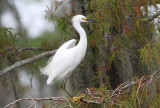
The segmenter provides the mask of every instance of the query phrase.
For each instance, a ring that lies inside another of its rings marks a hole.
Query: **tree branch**
[[[81,99],[81,103],[82,102],[89,104],[101,104],[101,102],[89,100],[83,99]]]
[[[148,19],[148,22],[152,21],[160,15],[160,11],[157,12],[157,13],[152,16],[152,17]]]
[[[4,108],[6,108],[10,106],[14,106],[14,104],[16,104],[18,102],[26,100],[29,100],[37,102],[46,100],[59,101],[63,101],[67,100],[63,97],[55,97],[41,98],[33,98],[29,97],[31,98],[22,98],[15,101],[5,106]]]
[[[159,16],[160,16],[160,11],[159,11],[151,17],[147,19],[142,19],[143,22],[151,22],[152,21]]]
[[[22,98],[15,101],[11,103],[10,103],[3,108],[8,108],[9,106],[12,107],[17,103],[21,101],[29,100],[34,102],[35,103],[31,106],[35,106],[37,102],[42,101],[48,100],[53,101],[63,102],[67,102],[70,108],[73,108],[69,101],[68,102],[67,98],[63,97],[54,97],[40,98],[34,98],[31,97],[27,98]],[[84,102],[90,104],[100,104],[100,102],[93,101],[89,100],[82,99],[81,102]]]
[[[9,71],[14,70],[14,69],[26,64],[36,61],[47,56],[49,56],[53,55],[56,51],[57,50],[53,50],[51,51],[45,52],[41,54],[37,55],[27,59],[17,62],[14,64],[10,66],[5,69],[0,71],[0,77],[8,73]]]

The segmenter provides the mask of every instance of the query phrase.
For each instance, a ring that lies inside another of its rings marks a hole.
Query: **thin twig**
[[[38,102],[34,100],[33,100],[34,99],[30,96],[30,97],[32,100],[33,102],[34,101],[34,104],[35,108],[37,107],[36,103]]]
[[[70,108],[73,108],[69,101],[64,97],[63,97],[66,101],[68,104]]]
[[[118,91],[122,85],[126,84],[127,83],[129,82],[125,82],[123,83],[115,89],[112,93],[111,97],[113,97],[114,93]]]
[[[152,74],[152,76],[153,76],[159,73],[160,71],[160,67],[157,71]]]
[[[136,94],[137,96],[140,88],[141,88],[141,84],[144,77],[144,75],[140,80],[139,85],[138,83],[138,88]]]
[[[34,104],[33,104],[29,107],[27,108],[32,108],[36,105]]]

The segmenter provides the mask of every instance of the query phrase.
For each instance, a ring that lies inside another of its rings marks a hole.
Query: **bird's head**
[[[80,22],[78,23],[85,22],[95,22],[96,24],[96,21],[91,20],[82,15],[77,15],[73,17],[72,20],[73,24],[75,22]]]

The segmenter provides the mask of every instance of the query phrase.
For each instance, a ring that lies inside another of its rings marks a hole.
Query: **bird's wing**
[[[76,54],[73,50],[69,49],[65,49],[55,54],[55,55],[52,59],[47,65],[47,66],[42,69],[42,73],[48,76],[47,84],[51,84],[52,82],[53,81],[58,77],[63,74],[67,71],[68,72],[69,72],[71,71],[67,69],[71,69],[74,64],[76,56]]]
[[[70,44],[68,45],[67,49],[73,48],[76,44],[76,40],[74,39],[72,39]]]
[[[76,40],[75,39],[71,39],[73,40],[70,40],[64,43],[58,50],[65,49],[73,48],[76,44]]]
[[[50,68],[54,66],[50,66],[50,65],[54,63],[50,63],[53,62],[55,58],[53,57],[56,55],[58,55],[64,54],[60,52],[62,52],[66,49],[73,48],[76,44],[76,40],[74,39],[71,40],[70,40],[66,42],[59,48],[55,54],[54,56],[53,54],[52,58],[51,56],[47,62],[47,65],[45,67],[41,68],[40,67],[40,72],[41,70],[42,74],[47,75],[49,75],[49,71],[47,71],[49,68],[50,67]],[[62,55],[62,56],[63,56],[64,55]],[[60,61],[60,60],[59,59],[59,61]],[[60,53],[60,54],[59,54],[59,53]]]
[[[74,39],[73,39],[71,40],[70,40],[66,42],[61,46],[60,47],[57,51],[56,53],[58,53],[62,51],[60,50],[64,51],[62,50],[67,49],[73,48],[76,44],[76,40]],[[51,61],[54,56],[53,54],[52,58],[51,56],[47,62],[47,64]]]

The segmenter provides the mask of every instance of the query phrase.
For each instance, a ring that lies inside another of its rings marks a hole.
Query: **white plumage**
[[[76,46],[76,40],[74,39],[68,41],[61,46],[57,51],[54,56],[50,58],[47,64],[44,68],[41,69],[42,74],[47,75],[48,77],[47,84],[53,84],[57,78],[66,77],[68,77],[73,71],[80,63],[81,61],[84,57],[86,52],[87,44],[87,40],[86,33],[83,28],[82,28],[80,23],[83,22],[90,21],[92,20],[88,20],[85,16],[81,15],[77,15],[73,17],[72,22],[75,29],[76,29],[80,36],[80,40],[78,44]]]

